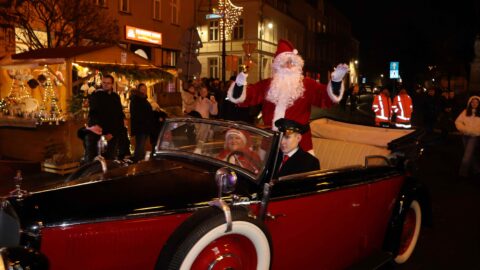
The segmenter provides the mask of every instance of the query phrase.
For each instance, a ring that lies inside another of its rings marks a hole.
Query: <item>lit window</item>
[[[119,6],[120,11],[125,12],[130,12],[129,0],[120,0],[120,8]]]
[[[162,53],[162,66],[172,66],[172,67],[176,66],[177,55],[177,51],[169,50],[163,50]]]
[[[234,25],[232,39],[235,40],[243,39],[244,33],[244,28],[243,19],[239,19],[235,26]]]
[[[218,73],[219,69],[218,62],[218,58],[216,57],[211,57],[213,58],[208,58],[208,65],[209,73],[210,78],[218,78]]]
[[[153,0],[153,19],[160,20],[161,20],[161,0]]]
[[[180,7],[178,6],[180,5],[178,0],[170,0],[171,10],[171,23],[174,24],[178,24],[178,16]]]
[[[210,21],[209,24],[209,41],[218,41],[219,39],[219,21]]]

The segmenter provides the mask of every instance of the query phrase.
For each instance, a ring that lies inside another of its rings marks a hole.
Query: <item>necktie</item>
[[[289,155],[284,155],[283,158],[280,168],[283,167],[283,166],[289,158]]]

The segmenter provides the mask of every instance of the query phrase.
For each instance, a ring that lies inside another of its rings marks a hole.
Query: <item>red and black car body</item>
[[[403,166],[406,162],[373,166],[354,166],[309,172],[277,178],[275,165],[282,134],[232,122],[196,119],[170,119],[162,132],[155,152],[149,160],[128,166],[109,161],[97,161],[83,167],[68,179],[44,189],[29,192],[28,196],[12,197],[4,202],[3,211],[14,211],[16,220],[21,228],[19,245],[41,251],[45,255],[51,270],[102,269],[343,269],[364,263],[373,257],[383,256],[399,263],[405,262],[412,253],[420,231],[421,220],[428,216],[429,206],[428,195],[425,189]],[[215,158],[216,149],[223,147],[222,134],[233,127],[260,139],[256,146],[257,151],[264,150],[262,161],[255,172]],[[415,135],[399,139],[396,146],[414,145]],[[201,126],[209,126],[209,139],[199,142]],[[182,143],[172,141],[172,137],[181,136]],[[199,144],[203,149],[197,152]]]

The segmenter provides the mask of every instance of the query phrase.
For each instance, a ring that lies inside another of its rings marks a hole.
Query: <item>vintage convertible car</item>
[[[106,161],[100,157],[93,163],[84,166],[64,181],[39,190],[24,191],[20,188],[2,203],[0,221],[0,246],[21,246],[40,250],[47,258],[52,270],[100,269],[338,269],[366,267],[390,261],[400,264],[406,262],[412,253],[418,240],[421,226],[429,218],[429,203],[427,191],[410,173],[409,162],[418,153],[417,134],[411,130],[401,130],[366,127],[323,119],[315,120],[311,125],[315,150],[321,161],[322,170],[280,177],[276,176],[279,145],[282,134],[238,123],[214,120],[178,118],[167,121],[160,135],[155,151],[142,162],[126,166],[120,162]],[[233,151],[225,154],[225,134],[232,130],[240,131],[248,143],[248,153],[254,153],[259,158],[253,158],[244,151]]]

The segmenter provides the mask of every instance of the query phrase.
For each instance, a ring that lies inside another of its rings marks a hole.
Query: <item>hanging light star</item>
[[[229,39],[232,32],[233,28],[237,22],[243,11],[243,7],[239,7],[232,4],[230,0],[220,0],[219,3],[219,8],[220,12],[223,16],[224,17],[220,20],[221,38],[223,38],[223,32],[225,32],[225,39]],[[223,31],[223,27],[225,27],[224,30],[226,31]]]

